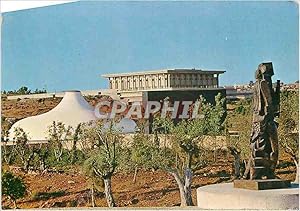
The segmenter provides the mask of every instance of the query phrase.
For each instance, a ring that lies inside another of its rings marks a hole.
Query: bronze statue
[[[256,81],[253,90],[253,119],[252,132],[250,142],[251,154],[243,178],[245,179],[250,178],[250,180],[261,179],[275,179],[275,169],[278,159],[278,138],[277,131],[278,123],[274,121],[275,116],[279,117],[280,85],[280,81],[278,80],[274,91],[271,77],[274,75],[272,63],[269,63],[263,63],[258,66],[255,75]]]

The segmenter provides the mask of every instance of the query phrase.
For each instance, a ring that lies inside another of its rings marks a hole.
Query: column
[[[124,81],[122,77],[121,78],[121,90],[124,90]]]
[[[170,88],[171,84],[171,79],[170,74],[167,74],[166,79],[166,88]]]
[[[112,80],[113,79],[109,78],[109,88],[112,89]]]

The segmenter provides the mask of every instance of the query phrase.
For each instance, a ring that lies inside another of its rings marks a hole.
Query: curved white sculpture
[[[66,125],[71,127],[76,128],[79,123],[89,122],[89,121],[97,119],[94,113],[94,109],[82,96],[80,91],[66,91],[62,100],[57,106],[48,112],[43,114],[22,119],[14,124],[9,131],[9,139],[12,140],[14,136],[14,129],[17,127],[21,127],[28,135],[29,141],[41,141],[46,140],[48,128],[52,123],[54,121],[58,122],[62,122]]]

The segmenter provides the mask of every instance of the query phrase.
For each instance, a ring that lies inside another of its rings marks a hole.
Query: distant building
[[[252,98],[253,92],[251,88],[245,88],[240,85],[241,86],[225,86],[226,92],[226,99],[229,100],[238,100]]]
[[[195,89],[204,88],[218,88],[219,84],[218,79],[220,74],[224,73],[226,71],[211,71],[191,69],[166,69],[162,70],[152,71],[137,72],[114,74],[106,74],[102,76],[109,80],[109,89],[115,89],[119,91],[126,91],[155,90],[167,90],[178,89],[197,88]]]
[[[281,90],[294,91],[298,91],[299,89],[299,81],[294,82],[296,83],[286,84],[282,84],[281,86]]]
[[[108,79],[110,89],[116,90],[121,99],[127,99],[132,102],[135,101],[154,100],[153,98],[149,99],[149,96],[157,97],[162,99],[167,96],[171,98],[178,96],[179,93],[182,100],[194,100],[201,95],[208,98],[213,99],[217,93],[222,92],[225,96],[225,91],[223,87],[219,87],[219,75],[225,72],[220,70],[211,70],[189,69],[165,69],[161,70],[136,72],[113,74],[106,74],[102,76]]]
[[[226,99],[229,100],[236,100],[252,98],[253,92],[253,84],[250,83],[249,85],[241,85],[229,86],[225,86],[226,92]],[[280,90],[283,91],[298,91],[299,89],[299,82],[297,81],[294,83],[288,84],[280,83]],[[273,88],[277,87],[276,86],[276,83],[273,83]]]

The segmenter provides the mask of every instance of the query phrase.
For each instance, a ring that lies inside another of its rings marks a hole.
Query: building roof
[[[165,73],[188,73],[201,74],[221,74],[227,71],[222,70],[206,70],[191,68],[177,68],[173,69],[163,69],[159,70],[141,71],[137,72],[119,73],[107,74],[101,75],[106,78],[113,77],[125,76],[140,75],[158,74]]]
[[[84,123],[99,119],[95,114],[95,108],[92,106],[85,100],[80,91],[75,90],[71,90],[65,92],[64,96],[60,103],[53,109],[45,113],[38,115],[25,118],[16,122],[12,126],[9,131],[9,140],[13,140],[15,136],[15,129],[19,127],[23,129],[28,136],[28,141],[44,141],[48,139],[48,131],[53,122],[62,122],[67,126],[71,126],[74,130],[78,125],[80,123]],[[132,133],[135,131],[136,123],[132,120],[124,118],[116,123],[115,127],[122,133]]]
[[[80,91],[76,91],[66,91],[64,97],[60,103],[56,107],[49,111],[45,113],[35,116],[28,117],[21,120],[12,125],[9,132],[9,139],[12,140],[15,134],[14,133],[15,128],[20,127],[28,134],[28,139],[32,141],[39,141],[47,139],[47,134],[48,128],[52,123],[53,121],[60,122],[64,123],[66,126],[70,126],[74,128],[80,123],[88,122],[92,120],[96,120],[96,117],[94,113],[94,109],[82,96]]]

